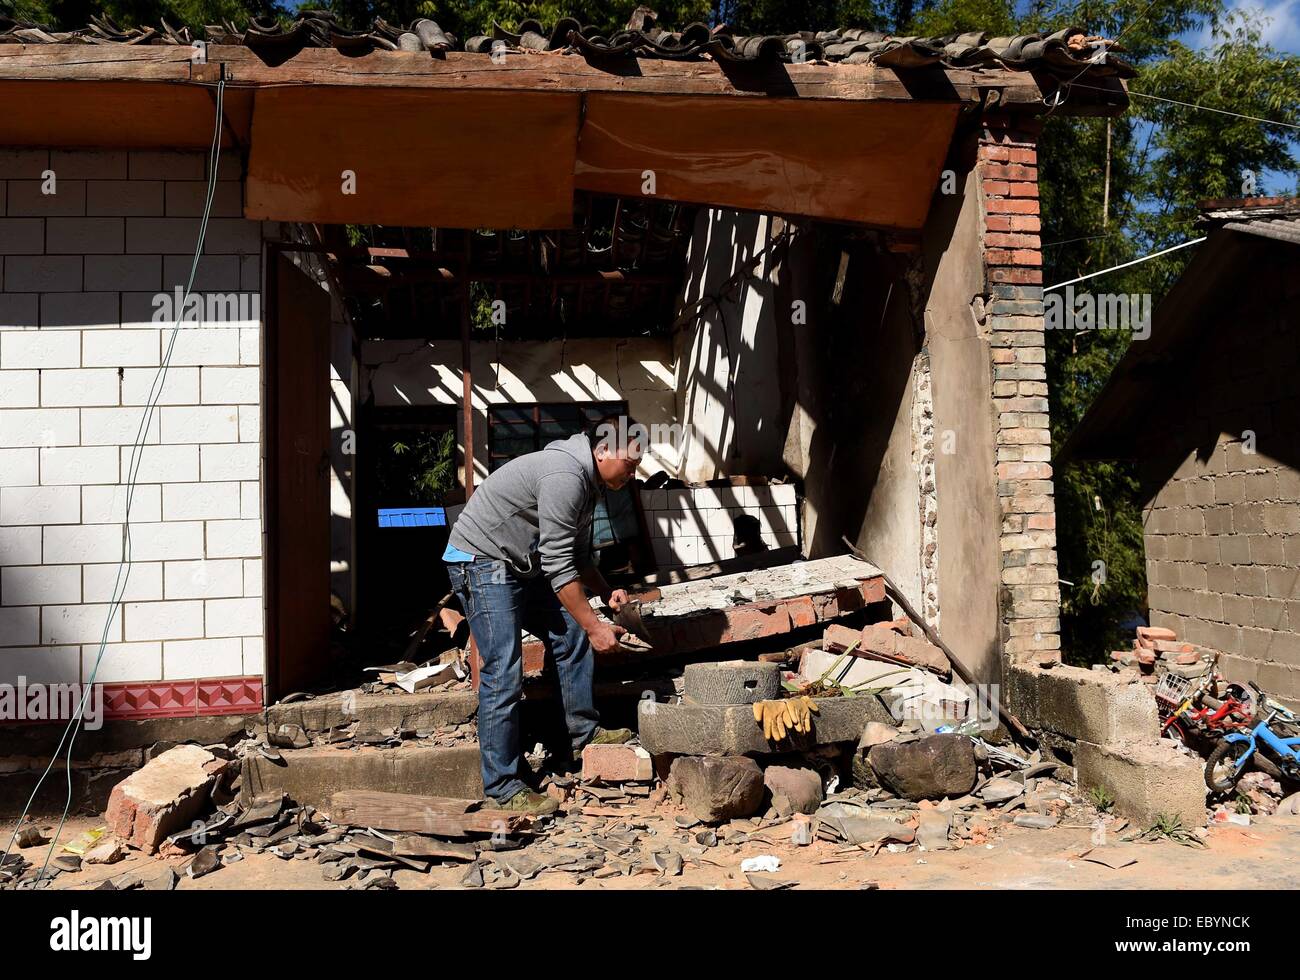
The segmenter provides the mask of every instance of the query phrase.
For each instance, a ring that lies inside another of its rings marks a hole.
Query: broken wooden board
[[[330,799],[330,815],[335,822],[343,825],[374,828],[380,830],[427,834],[443,837],[466,837],[472,834],[512,833],[529,828],[531,822],[527,816],[496,810],[481,809],[481,801],[370,791],[348,790],[334,793]]]

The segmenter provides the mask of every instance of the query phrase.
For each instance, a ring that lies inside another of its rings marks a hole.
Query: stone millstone
[[[968,737],[952,734],[938,734],[917,741],[900,744],[884,743],[872,747],[867,757],[870,767],[883,786],[898,796],[914,801],[966,795],[974,786],[978,775],[973,743]]]
[[[753,661],[714,662],[698,663],[687,665],[684,672],[684,697],[690,703],[712,705],[740,705],[778,698],[780,694],[780,671],[777,664]]]
[[[747,757],[725,756],[681,757],[673,760],[667,784],[675,799],[683,804],[693,816],[706,824],[751,816],[759,810],[764,796],[763,774],[755,761]]]

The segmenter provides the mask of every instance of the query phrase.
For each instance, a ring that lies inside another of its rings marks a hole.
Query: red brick
[[[985,221],[986,230],[990,232],[1009,232],[1013,230],[1013,219],[1009,216],[1004,216],[988,215]]]
[[[1009,193],[1012,198],[1038,198],[1039,191],[1037,182],[1011,182],[1009,186]]]
[[[986,195],[1006,197],[1010,195],[1010,185],[1007,181],[989,180],[983,180],[983,190]]]
[[[898,662],[927,669],[939,674],[948,674],[950,666],[944,653],[926,639],[902,635],[887,625],[870,625],[858,632],[845,627],[833,626],[828,628],[823,639],[823,648],[830,653],[841,653],[853,646],[854,655],[891,662]]]
[[[990,164],[985,167],[984,173],[985,179],[996,180],[1021,181],[1037,181],[1037,168],[1016,164]]]
[[[603,782],[648,781],[654,777],[653,763],[649,754],[642,747],[624,744],[589,744],[582,750],[582,780],[598,780]]]
[[[986,206],[989,213],[1024,214],[1039,215],[1039,203],[1036,199],[1018,198],[991,198],[986,201]]]
[[[1039,217],[1031,216],[1012,215],[1007,218],[1011,231],[1020,232],[1031,232],[1038,233],[1041,229],[1041,221]],[[990,216],[990,222],[993,216]]]
[[[792,628],[807,627],[817,622],[816,611],[810,598],[804,596],[788,601],[786,605]]]
[[[985,239],[986,246],[991,246],[1014,248],[1024,248],[1037,249],[1040,243],[1039,236],[1033,235],[995,232],[991,228]]]
[[[1036,165],[1037,161],[1036,149],[1025,147],[1013,147],[1009,149],[1008,157],[1010,162],[1031,165]]]
[[[1177,639],[1177,634],[1171,629],[1164,627],[1138,626],[1137,631],[1138,637],[1154,640],[1163,640],[1172,641]]]
[[[1052,475],[1052,469],[1049,463],[1001,463],[996,466],[997,475],[1000,480],[1041,479],[1050,479]]]
[[[981,145],[979,155],[982,160],[995,161],[1007,161],[1011,160],[1011,156],[1014,151],[1009,147],[997,145]]]
[[[989,249],[986,253],[986,263],[991,266],[998,265],[1041,266],[1042,262],[1041,251],[1027,249]]]

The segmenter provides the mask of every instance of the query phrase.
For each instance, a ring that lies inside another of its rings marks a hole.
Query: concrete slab
[[[755,721],[751,705],[705,705],[661,703],[645,700],[638,707],[638,732],[642,746],[652,754],[723,755],[742,755],[807,750],[821,744],[858,741],[867,722],[874,721],[892,725],[893,720],[887,708],[874,696],[816,699],[821,712],[813,716],[813,730],[806,734],[792,733],[778,745],[764,738],[761,725]]]
[[[466,799],[483,799],[479,746],[425,747],[412,745],[385,749],[367,747],[348,749],[331,746],[285,751],[279,764],[258,756],[245,760],[242,794],[245,803],[265,793],[284,791],[297,803],[323,807],[333,793],[343,790],[371,790]]]

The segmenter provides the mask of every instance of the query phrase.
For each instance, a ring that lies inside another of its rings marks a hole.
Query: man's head
[[[648,438],[644,427],[625,415],[609,415],[594,424],[588,432],[588,436],[598,477],[607,489],[618,490],[627,484],[635,474],[640,459],[648,444]]]

